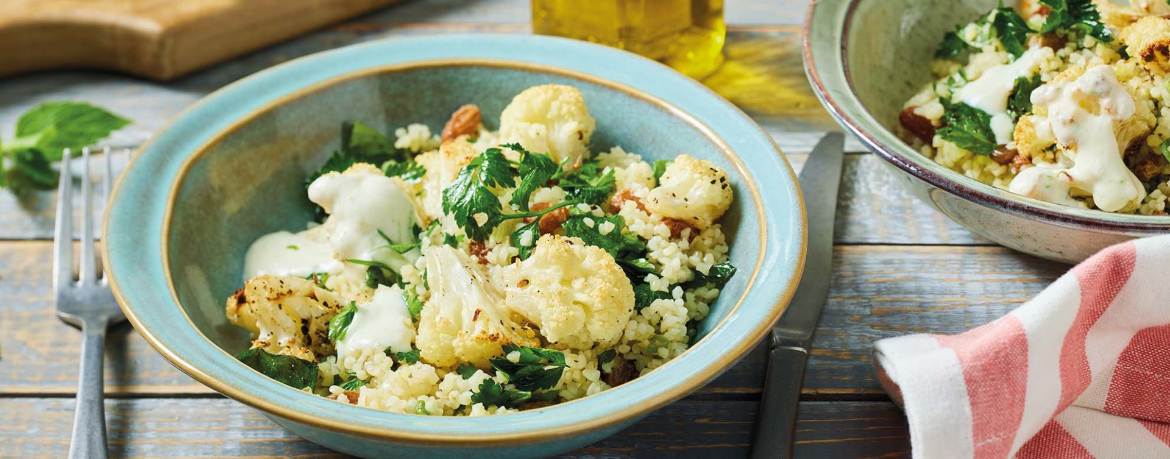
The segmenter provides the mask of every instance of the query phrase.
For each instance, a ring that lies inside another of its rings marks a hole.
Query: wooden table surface
[[[838,211],[831,291],[809,359],[796,446],[797,458],[909,458],[909,439],[905,419],[876,383],[872,375],[871,351],[874,340],[915,332],[955,333],[986,323],[1023,303],[1067,270],[1065,266],[1010,251],[983,240],[920,203],[899,186],[877,158],[850,139]],[[0,191],[0,349],[0,457],[65,457],[72,423],[81,334],[54,318],[50,275],[54,193],[43,193],[21,200]],[[528,0],[413,0],[223,64],[165,85],[97,72],[56,72],[10,78],[0,84],[0,128],[8,139],[19,113],[47,100],[89,101],[136,121],[108,141],[111,146],[135,147],[190,103],[225,84],[275,64],[307,54],[359,42],[390,37],[469,32],[530,33]],[[224,398],[173,368],[127,325],[111,330],[106,351],[106,407],[112,456],[140,457],[213,456],[265,457],[343,457],[290,435],[250,408]],[[838,128],[816,100],[806,80],[800,57],[800,28],[808,0],[727,0],[727,64],[704,82],[749,113],[772,134],[798,171],[822,132]],[[613,437],[563,456],[573,458],[746,457],[763,379],[763,353],[759,347],[717,381]]]

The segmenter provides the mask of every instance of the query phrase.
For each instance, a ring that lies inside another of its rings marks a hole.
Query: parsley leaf
[[[1024,116],[1032,111],[1032,107],[1031,96],[1032,92],[1042,84],[1041,76],[1037,74],[1030,79],[1026,77],[1019,77],[1016,81],[1014,90],[1008,100],[1008,104],[1007,111],[1014,121],[1018,121],[1020,117]]]
[[[412,349],[411,351],[405,352],[398,352],[394,353],[394,359],[400,363],[405,364],[414,364],[419,362],[420,358],[420,349]]]
[[[327,287],[326,288],[326,283],[330,275],[326,272],[320,272],[314,273],[306,277],[306,279],[314,281],[317,287],[323,289],[327,291],[333,291]]]
[[[491,378],[483,380],[480,385],[477,392],[471,397],[473,403],[481,403],[485,406],[516,407],[532,398],[532,392],[513,389],[506,389]]]
[[[1170,139],[1163,141],[1159,146],[1159,150],[1164,157],[1165,157],[1168,162],[1170,162]]]
[[[6,146],[6,151],[33,149],[39,150],[49,162],[61,160],[64,149],[79,150],[93,144],[117,130],[129,124],[130,121],[99,107],[84,103],[72,102],[47,102],[32,108],[18,119],[14,133],[14,137]]]
[[[475,366],[469,363],[462,363],[457,367],[456,371],[464,380],[468,379],[474,375],[478,370]]]
[[[367,266],[365,286],[375,289],[380,285],[392,286],[398,281],[397,273],[388,265],[382,262],[374,260],[350,259],[344,261],[351,263]]]
[[[951,142],[957,146],[980,155],[988,155],[996,148],[995,136],[990,126],[991,116],[983,111],[961,102],[953,104],[943,100],[945,112],[942,121],[943,126],[936,132],[945,140]]]
[[[475,240],[485,240],[490,232],[501,220],[501,205],[498,198],[491,192],[490,187],[515,187],[512,168],[499,148],[490,148],[472,160],[471,163],[461,169],[453,183],[442,191],[442,203],[443,211],[452,216],[457,224],[464,229],[468,236]],[[483,223],[478,222],[474,215],[484,213],[488,219]]]
[[[961,38],[957,33],[952,31],[945,34],[943,41],[936,50],[935,55],[936,58],[953,58],[958,56],[964,51],[968,49],[969,44]]]
[[[411,160],[402,162],[393,160],[389,160],[384,163],[382,167],[383,173],[389,177],[399,177],[408,182],[420,180],[426,173],[425,167]]]
[[[408,310],[412,318],[416,320],[418,319],[425,304],[418,296],[411,292],[404,292],[404,298],[406,302]]]
[[[1027,48],[1026,43],[1028,39],[1028,35],[1034,32],[1023,19],[1014,9],[1007,7],[1003,7],[1001,2],[1001,6],[995,10],[995,16],[992,22],[992,25],[1005,50],[1017,58],[1024,54]]]
[[[317,363],[286,355],[270,354],[259,348],[252,348],[236,356],[239,361],[261,373],[277,381],[297,389],[308,388],[312,389],[316,387],[318,376],[318,367]]]
[[[422,415],[428,415],[430,414],[426,408],[425,401],[419,400],[416,405],[415,414]]]
[[[604,201],[608,195],[614,191],[616,184],[614,170],[607,168],[602,168],[597,160],[587,160],[573,172],[566,175],[560,180],[559,185],[566,193],[569,200],[596,205]]]
[[[518,257],[522,260],[526,260],[531,254],[535,247],[536,243],[541,236],[539,228],[539,217],[531,222],[520,227],[511,236],[511,244],[518,249]]]
[[[342,123],[341,142],[343,152],[363,162],[374,164],[381,164],[387,161],[407,162],[411,157],[408,151],[396,149],[389,137],[369,126],[356,121]]]
[[[564,354],[560,351],[539,348],[523,347],[510,344],[502,346],[504,353],[520,352],[517,363],[510,360],[506,356],[494,357],[489,360],[493,368],[509,377],[509,382],[518,389],[525,391],[545,390],[551,388],[559,382],[566,365]]]
[[[667,292],[656,291],[652,289],[648,283],[643,282],[635,285],[634,289],[633,289],[635,297],[635,310],[640,311],[651,304],[658,299],[670,299],[673,297]]]
[[[686,283],[685,288],[689,288],[709,285],[715,288],[722,288],[738,270],[729,261],[712,265],[706,276],[696,270],[694,279]]]
[[[550,155],[539,153],[531,153],[518,144],[507,144],[502,146],[510,149],[520,154],[517,171],[521,179],[512,195],[511,204],[525,211],[529,210],[529,198],[534,191],[545,184],[548,180],[557,175],[560,170],[560,165],[554,161]]]
[[[343,382],[340,386],[343,390],[352,391],[356,391],[365,386],[365,382],[355,377],[350,379]]]
[[[675,160],[672,159],[668,160],[655,160],[652,166],[656,182],[660,181],[662,176],[665,172],[665,169]]]
[[[611,255],[626,272],[631,279],[640,279],[644,274],[655,271],[655,267],[646,259],[647,247],[636,235],[622,231],[625,227],[624,218],[619,215],[604,217],[598,217],[590,215],[578,215],[570,217],[561,225],[568,237],[578,237],[587,244],[602,248]],[[611,223],[614,227],[608,232],[602,235],[600,227],[605,223]],[[592,220],[592,225],[586,223]]]
[[[1048,33],[1059,29],[1074,30],[1090,35],[1102,42],[1111,42],[1115,38],[1109,28],[1100,21],[1100,15],[1098,10],[1091,0],[1040,0],[1040,4],[1046,6],[1050,10],[1041,29],[1041,33]]]
[[[598,366],[603,365],[612,361],[616,356],[616,351],[613,349],[607,349],[598,355]]]
[[[328,322],[328,338],[333,341],[338,341],[344,339],[347,333],[348,328],[352,322],[356,311],[356,303],[352,301],[344,307]]]

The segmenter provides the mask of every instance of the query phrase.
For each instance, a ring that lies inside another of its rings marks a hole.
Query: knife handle
[[[791,459],[793,454],[794,435],[798,408],[807,358],[807,351],[799,347],[779,346],[770,350],[768,370],[761,403],[759,407],[751,451],[751,459]]]

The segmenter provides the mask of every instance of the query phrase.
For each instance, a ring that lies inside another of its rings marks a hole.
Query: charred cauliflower
[[[576,164],[589,154],[587,146],[597,123],[590,115],[581,92],[574,87],[562,85],[543,85],[529,88],[517,95],[501,114],[499,144],[518,143],[529,151],[548,153],[556,161],[568,160],[568,164]]]
[[[666,167],[657,187],[650,191],[644,204],[651,213],[685,222],[699,230],[705,229],[726,212],[732,203],[733,194],[727,174],[709,161],[696,159],[686,154],[677,157],[671,164]]]
[[[426,252],[426,273],[432,296],[421,311],[416,343],[423,361],[438,367],[450,367],[459,362],[468,362],[482,368],[489,368],[489,358],[503,354],[502,346],[508,344],[533,347],[541,346],[536,333],[504,306],[500,292],[488,281],[480,266],[466,255],[449,246],[429,247]]]
[[[346,302],[333,293],[318,286],[314,281],[301,278],[263,275],[245,282],[245,286],[226,300],[226,316],[231,323],[249,329],[256,337],[252,345],[271,354],[283,354],[315,362],[315,356],[333,354],[333,344],[328,338],[328,323]]]
[[[1121,41],[1126,45],[1129,55],[1138,57],[1144,67],[1155,73],[1164,73],[1170,66],[1170,19],[1154,16],[1145,16],[1121,30],[1120,35]]]
[[[538,326],[548,342],[582,350],[592,349],[596,344],[606,348],[617,343],[634,311],[635,298],[631,283],[612,256],[601,248],[574,243],[572,239],[553,235],[545,235],[538,241],[534,250],[528,259],[504,268],[502,277],[505,284],[505,305]]]

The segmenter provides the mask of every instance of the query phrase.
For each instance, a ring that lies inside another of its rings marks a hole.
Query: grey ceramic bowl
[[[926,158],[905,144],[891,131],[903,103],[931,79],[929,64],[945,32],[979,17],[997,5],[999,0],[816,0],[810,8],[803,36],[806,71],[817,95],[828,110],[874,152],[884,158],[900,182],[923,201],[980,236],[1017,250],[1061,262],[1078,262],[1109,245],[1137,237],[1170,233],[1170,216],[1123,215],[1060,206],[1000,190],[953,171]]]
[[[288,430],[327,447],[364,457],[515,459],[551,455],[595,442],[710,381],[755,346],[785,308],[802,270],[806,235],[804,212],[793,172],[769,136],[738,109],[698,83],[653,61],[625,52],[583,42],[532,36],[461,35],[371,42],[294,60],[231,84],[195,104],[152,138],[127,168],[108,206],[103,235],[103,256],[117,298],[136,329],[172,364],[222,394],[254,407]],[[233,355],[250,346],[247,332],[226,322],[223,300],[242,284],[242,259],[249,244],[265,232],[302,229],[312,214],[302,182],[338,145],[339,123],[354,119],[385,130],[417,121],[437,128],[463,103],[477,103],[485,112],[485,124],[498,128],[498,115],[515,94],[530,86],[549,83],[571,84],[581,90],[598,125],[592,141],[596,150],[620,145],[649,159],[664,159],[684,152],[716,163],[728,171],[738,199],[723,220],[731,245],[730,260],[739,268],[699,327],[692,347],[678,358],[620,387],[564,404],[496,417],[447,417],[395,414],[343,404],[287,387],[236,361]]]

